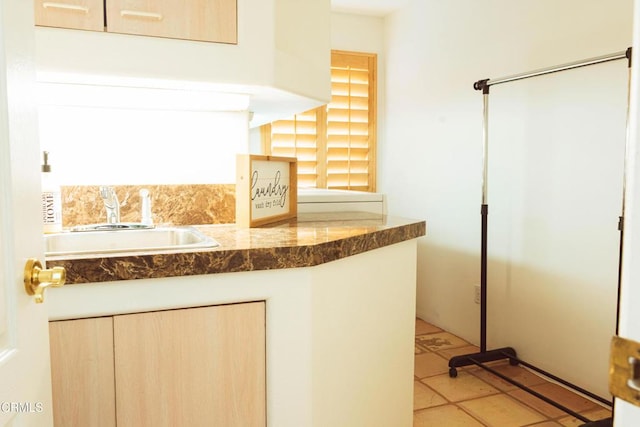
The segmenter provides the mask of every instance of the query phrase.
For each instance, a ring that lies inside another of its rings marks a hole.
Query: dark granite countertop
[[[258,228],[240,228],[232,224],[194,226],[201,232],[216,239],[221,245],[214,248],[155,252],[151,253],[137,252],[110,254],[91,254],[50,257],[46,259],[47,267],[64,266],[67,272],[67,284],[75,284],[125,280],[278,269],[314,266],[422,236],[426,234],[426,225],[424,221],[358,212],[300,214],[294,219]]]

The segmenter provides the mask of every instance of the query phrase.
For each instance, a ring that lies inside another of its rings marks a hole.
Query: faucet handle
[[[114,187],[110,186],[99,186],[101,198],[111,205],[115,204],[119,204],[119,202],[117,198],[117,194]]]
[[[113,187],[105,186],[100,186],[99,189],[101,197],[101,198],[105,199],[109,199],[110,195],[113,194],[114,190]]]
[[[100,186],[100,194],[103,200],[104,204],[107,214],[107,223],[120,223],[120,204],[114,187],[108,186]]]

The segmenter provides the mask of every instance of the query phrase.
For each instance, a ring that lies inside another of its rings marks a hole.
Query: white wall
[[[61,185],[187,184],[235,183],[235,154],[248,151],[248,95],[224,94],[199,88],[177,89],[51,83],[38,84],[39,141],[42,151],[49,151],[52,169]]]
[[[39,128],[41,149],[49,151],[52,169],[61,185],[98,185],[193,184],[226,184],[235,182],[235,164],[236,154],[248,151],[248,117],[246,112],[224,112],[140,109],[105,107],[42,105],[39,109]]]
[[[512,345],[522,358],[607,397],[608,342],[614,332],[618,233],[616,229],[620,206],[626,103],[626,61],[620,61],[530,80],[492,87],[490,96],[489,237],[489,347]],[[415,0],[385,19],[386,92],[385,131],[378,148],[378,190],[388,195],[390,214],[427,219],[427,236],[419,242],[417,315],[477,344],[479,340],[479,306],[473,303],[473,284],[479,282],[482,95],[471,88],[474,82],[624,50],[631,45],[631,0],[608,2],[601,0],[531,0],[518,2],[458,0],[444,2]]]

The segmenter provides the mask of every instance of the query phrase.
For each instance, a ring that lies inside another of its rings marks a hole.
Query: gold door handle
[[[62,267],[54,267],[51,269],[43,269],[41,262],[33,257],[26,262],[24,273],[24,279],[25,289],[28,295],[34,295],[36,303],[42,303],[44,300],[44,293],[47,287],[60,287],[64,285],[66,278],[66,270]]]

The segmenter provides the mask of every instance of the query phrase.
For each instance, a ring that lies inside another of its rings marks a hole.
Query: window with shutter
[[[263,127],[262,132],[265,153],[269,155],[298,157],[298,188],[308,187],[375,191],[376,117],[376,66],[377,56],[373,54],[338,51],[332,51],[331,65],[332,99],[329,104],[294,116],[286,120],[277,121]]]

